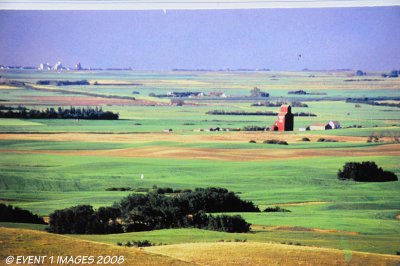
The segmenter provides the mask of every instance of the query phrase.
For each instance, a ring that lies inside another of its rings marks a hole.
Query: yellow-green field
[[[358,79],[349,72],[227,72],[111,72],[91,71],[62,73],[27,71],[1,71],[1,77],[26,82],[36,87],[0,88],[0,105],[15,107],[21,105],[36,109],[63,106],[97,106],[120,114],[120,120],[30,119],[0,119],[0,202],[21,207],[46,218],[54,210],[87,203],[95,207],[110,206],[132,191],[107,191],[111,187],[151,188],[155,186],[177,189],[193,189],[199,187],[223,187],[235,192],[243,199],[252,201],[262,209],[268,206],[280,206],[291,211],[279,213],[238,213],[252,224],[252,231],[243,235],[196,229],[174,229],[107,235],[56,235],[43,232],[43,227],[25,224],[0,223],[0,265],[8,255],[124,255],[129,265],[399,265],[400,239],[400,182],[366,183],[337,180],[337,171],[347,162],[375,161],[379,166],[400,176],[400,108],[395,106],[377,106],[344,102],[346,98],[363,97],[391,97],[383,103],[399,103],[395,98],[400,96],[400,79],[384,79],[377,73],[370,73],[367,80],[347,82],[348,79]],[[206,114],[209,110],[244,111],[278,111],[279,107],[256,107],[251,105],[259,100],[245,98],[255,86],[270,93],[271,100],[301,101],[310,107],[294,107],[293,112],[313,112],[317,117],[295,117],[295,132],[257,132],[235,131],[209,132],[212,127],[240,129],[246,126],[271,126],[277,118],[273,116],[235,116]],[[151,97],[149,93],[164,94],[170,91],[221,92],[241,99],[186,99],[183,106],[170,106],[170,99]],[[83,86],[36,86],[35,82],[42,79],[89,80],[91,85]],[[332,120],[338,120],[344,128],[336,130],[299,132],[297,128]],[[158,245],[142,249],[119,247],[115,243],[135,240],[148,240]],[[288,91],[301,89],[327,95],[288,95]],[[273,139],[287,141],[288,145],[263,144],[263,141]],[[112,97],[135,96],[137,101]],[[95,86],[94,81],[118,85]],[[338,142],[318,142],[319,138],[332,139]],[[76,92],[91,92],[98,96],[81,95]],[[373,136],[377,140],[367,143],[367,139]]]

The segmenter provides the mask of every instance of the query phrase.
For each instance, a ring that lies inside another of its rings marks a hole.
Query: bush
[[[140,247],[145,247],[154,246],[154,244],[147,240],[139,240],[137,241],[133,241],[132,244],[133,246]]]
[[[0,202],[0,222],[9,222],[24,223],[45,224],[44,220],[36,215],[31,213],[30,211],[21,209],[20,208],[9,205],[1,204]]]
[[[207,229],[219,231],[221,231],[233,233],[233,232],[238,233],[244,233],[250,231],[250,224],[245,221],[241,216],[237,215],[233,216],[222,215],[218,216],[209,216],[209,221]]]
[[[338,140],[332,139],[319,138],[317,141],[318,142],[338,142]]]
[[[382,182],[397,181],[398,177],[394,173],[389,171],[384,171],[380,166],[379,169],[375,162],[366,161],[361,163],[355,162],[348,162],[343,166],[343,170],[339,170],[337,175],[339,180],[351,180],[361,182]]]
[[[130,191],[133,189],[130,187],[113,187],[109,188],[106,188],[106,191]]]
[[[287,145],[289,144],[285,141],[277,140],[274,139],[270,140],[266,140],[262,142],[265,144],[276,144],[283,145]]]
[[[302,141],[308,141],[309,143],[310,139],[306,137],[305,136],[304,138],[303,136]]]
[[[265,210],[264,208],[264,212],[292,212],[289,210],[285,209],[278,207],[280,206],[277,206],[273,207],[267,207]]]
[[[265,131],[266,129],[265,127],[253,126],[245,126],[240,130],[245,131]]]
[[[256,143],[256,141],[254,140],[250,140],[249,143]]]

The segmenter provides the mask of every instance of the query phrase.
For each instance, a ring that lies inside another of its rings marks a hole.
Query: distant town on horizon
[[[348,72],[355,71],[355,76],[363,76],[368,74],[363,70],[358,70],[349,68],[329,69],[312,69],[304,68],[300,70],[275,70],[268,68],[222,68],[218,69],[198,68],[194,69],[186,68],[174,68],[167,70],[145,69],[135,69],[131,67],[109,67],[105,68],[101,67],[85,67],[79,62],[72,67],[68,66],[64,66],[60,60],[52,66],[50,63],[40,63],[38,67],[32,66],[25,66],[17,65],[19,66],[1,65],[0,63],[0,70],[27,70],[50,71],[172,71],[183,72],[187,71],[202,72],[228,72],[232,71],[245,72],[251,72],[255,71],[262,72],[275,71],[304,72],[327,72],[331,71]],[[383,73],[382,74],[383,77],[396,77],[400,74],[400,70],[396,70],[396,68],[390,69],[385,69],[378,71],[370,71],[371,73],[375,73],[391,71],[389,74]]]

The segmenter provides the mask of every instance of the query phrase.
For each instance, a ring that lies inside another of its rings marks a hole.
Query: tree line
[[[278,113],[270,111],[263,111],[265,112],[259,111],[254,112],[238,111],[233,111],[217,110],[214,110],[206,112],[206,114],[215,115],[240,115],[247,116],[245,115],[264,116],[276,116],[279,114]],[[315,117],[318,115],[311,113],[307,112],[302,112],[298,113],[293,113],[294,116],[309,117]]]
[[[372,99],[365,97],[367,98],[348,98],[346,99],[346,103],[358,103],[371,105],[375,106],[379,106],[396,107],[400,107],[400,103],[384,102],[379,102]]]
[[[15,111],[11,110],[3,111],[0,110],[0,118],[9,118],[32,119],[76,119],[99,120],[119,120],[119,114],[108,111],[103,111],[101,107],[97,107],[93,108],[89,107],[84,108],[74,107],[66,108],[58,107],[57,109],[53,108],[48,108],[44,110],[37,110],[33,109],[21,108]]]
[[[249,201],[243,201],[234,193],[222,188],[198,188],[193,191],[184,192],[174,195],[152,193],[142,194],[132,194],[124,198],[119,202],[115,203],[112,207],[102,207],[95,211],[91,205],[81,205],[53,212],[50,216],[50,221],[48,231],[51,232],[65,234],[102,234],[153,230],[157,229],[190,227],[229,232],[248,232],[250,229],[250,224],[245,221],[241,216],[215,215],[211,215],[208,213],[225,212],[260,212],[259,208]]]
[[[63,80],[40,80],[35,83],[38,85],[49,85],[62,86],[79,85],[90,85],[90,83],[86,80],[71,81],[67,80],[61,81]]]
[[[269,101],[264,101],[266,102],[260,102],[251,104],[251,106],[260,107],[260,106],[271,107],[280,107],[283,105],[287,104],[289,103],[282,101],[273,102]],[[308,105],[304,103],[298,101],[294,101],[288,104],[294,107],[304,107],[304,108],[308,107]]]

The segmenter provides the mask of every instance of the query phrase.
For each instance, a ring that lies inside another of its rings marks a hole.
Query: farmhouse
[[[337,121],[331,121],[327,123],[321,123],[310,125],[310,126],[305,129],[307,130],[322,130],[337,129],[341,128],[340,123]],[[303,130],[298,129],[301,131]]]
[[[227,97],[225,93],[223,92],[213,91],[209,93],[209,96],[214,97],[218,97],[225,98]]]
[[[278,119],[271,128],[271,131],[293,131],[294,123],[294,116],[291,111],[291,106],[289,105],[282,105],[281,108],[280,112],[278,114]]]
[[[313,124],[309,126],[310,130],[324,130],[331,129],[329,124],[327,123],[316,123],[318,124]]]

